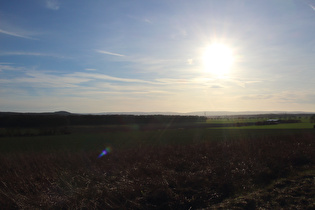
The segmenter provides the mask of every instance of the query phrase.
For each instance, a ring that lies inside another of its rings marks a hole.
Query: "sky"
[[[127,112],[183,112],[206,111],[298,111],[315,112],[315,0],[193,0],[95,0],[91,1],[81,0],[0,0],[0,111],[31,112],[42,112],[63,110],[76,113]],[[205,57],[205,51],[215,44],[225,46],[229,51],[232,62],[226,56],[216,57],[221,53],[215,49],[213,57]],[[221,61],[221,65],[231,63],[225,72],[219,74],[220,66],[212,66],[210,70],[205,65],[205,59]]]

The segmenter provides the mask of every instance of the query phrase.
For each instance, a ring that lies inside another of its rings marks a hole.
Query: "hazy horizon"
[[[314,114],[315,112],[292,111],[237,111],[204,111],[184,112],[158,112],[160,111],[144,112],[140,111],[126,112],[113,111],[109,112],[88,112],[90,113],[84,112],[86,113],[78,112],[73,112],[65,110],[51,111],[46,111],[38,112],[40,111],[22,112],[14,112],[10,111],[4,112],[0,110],[0,114],[11,113],[32,114],[62,114],[63,112],[71,114],[88,115],[143,115],[180,115],[185,116],[183,115],[195,116],[193,115],[200,116],[242,116],[263,115],[289,115],[310,114]]]
[[[236,0],[219,1],[211,0],[182,1],[176,0],[121,1],[43,0],[18,1],[14,0],[0,2],[0,112],[52,112],[62,110],[76,113],[129,112],[175,112],[179,113],[198,112],[205,110],[227,112],[273,111],[294,112],[315,112],[315,35],[315,0],[268,0],[264,1]]]

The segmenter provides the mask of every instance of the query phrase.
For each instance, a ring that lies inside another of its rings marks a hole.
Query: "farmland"
[[[255,123],[259,122],[263,122],[268,120],[268,118],[263,118],[261,119],[255,118],[253,119],[229,119],[231,120],[223,119],[215,120],[211,119],[207,120],[207,123],[212,124],[231,124],[231,123],[235,124],[240,123],[238,124],[245,123],[253,123],[253,125],[243,126],[238,126],[220,127],[220,129],[264,129],[262,130],[271,129],[312,129],[315,123],[311,123],[309,119],[308,118],[304,118],[297,120],[300,122],[292,123],[281,123],[269,125],[255,125]],[[214,129],[219,129],[217,128],[216,128]]]
[[[66,134],[55,133],[54,135],[19,135],[4,136],[0,138],[0,160],[1,164],[0,183],[0,202],[4,207],[29,209],[40,208],[63,208],[114,209],[118,208],[139,209],[163,209],[231,208],[231,204],[245,208],[264,206],[283,208],[312,208],[314,196],[313,180],[314,174],[314,149],[315,129],[309,128],[310,123],[306,120],[299,123],[273,125],[253,126],[211,128],[194,126],[184,128],[163,126],[146,129],[136,124],[119,126],[102,125],[68,126]],[[278,193],[291,191],[300,186],[299,197],[292,194],[289,200]],[[266,195],[268,190],[272,193],[277,193],[278,198],[284,202],[276,201]],[[202,124],[220,123],[227,124],[224,120],[208,121]],[[106,148],[110,148],[105,155],[99,156]],[[33,134],[37,132],[38,128],[26,128],[32,130]],[[20,130],[13,129],[11,133],[15,132],[21,134]],[[7,133],[6,127],[2,133]]]

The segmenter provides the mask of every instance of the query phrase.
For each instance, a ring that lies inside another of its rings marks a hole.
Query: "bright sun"
[[[210,45],[206,48],[206,49],[203,55],[204,68],[206,72],[212,73],[213,74],[218,77],[222,77],[227,75],[232,65],[234,60],[232,50],[227,46],[223,44],[219,43],[215,43]]]

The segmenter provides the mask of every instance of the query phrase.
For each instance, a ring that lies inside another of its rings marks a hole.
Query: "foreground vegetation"
[[[258,207],[262,209],[314,209],[314,197],[315,187],[314,182],[315,170],[310,170],[306,171],[300,172],[290,176],[274,181],[273,183],[266,187],[249,193],[245,195],[238,196],[224,200],[223,202],[214,205],[209,208],[214,209],[255,209]]]
[[[278,130],[222,130],[200,129],[140,131],[136,129],[132,131],[122,132],[102,132],[101,127],[82,127],[77,130],[73,127],[72,134],[58,136],[12,137],[0,138],[1,148],[0,163],[0,203],[2,207],[12,209],[16,208],[29,209],[65,208],[110,209],[117,208],[148,209],[152,208],[169,209],[192,209],[212,207],[225,208],[232,204],[238,205],[248,198],[248,193],[273,186],[273,181],[296,175],[304,171],[305,173],[314,171],[314,144],[315,134],[313,130]],[[301,208],[313,208],[314,193],[310,192],[300,203],[296,204]],[[242,208],[258,207],[262,203],[256,202],[246,202]],[[286,200],[278,205],[282,208],[292,208],[292,202]],[[261,197],[266,205],[272,206],[273,197]],[[99,157],[100,153],[108,146],[112,146],[106,155]],[[240,201],[230,201],[239,197]],[[256,198],[252,195],[251,200]]]
[[[291,118],[287,119],[287,118],[280,120],[280,123],[271,124],[269,125],[265,123],[270,118],[262,118],[264,117],[259,118],[255,117],[256,118],[246,119],[242,119],[244,118],[238,119],[239,118],[233,119],[226,118],[220,119],[209,119],[208,118],[207,123],[212,124],[230,124],[232,123],[236,126],[225,126],[213,128],[214,129],[264,129],[262,130],[271,129],[313,129],[315,125],[312,119],[312,117],[296,117],[291,119]]]

